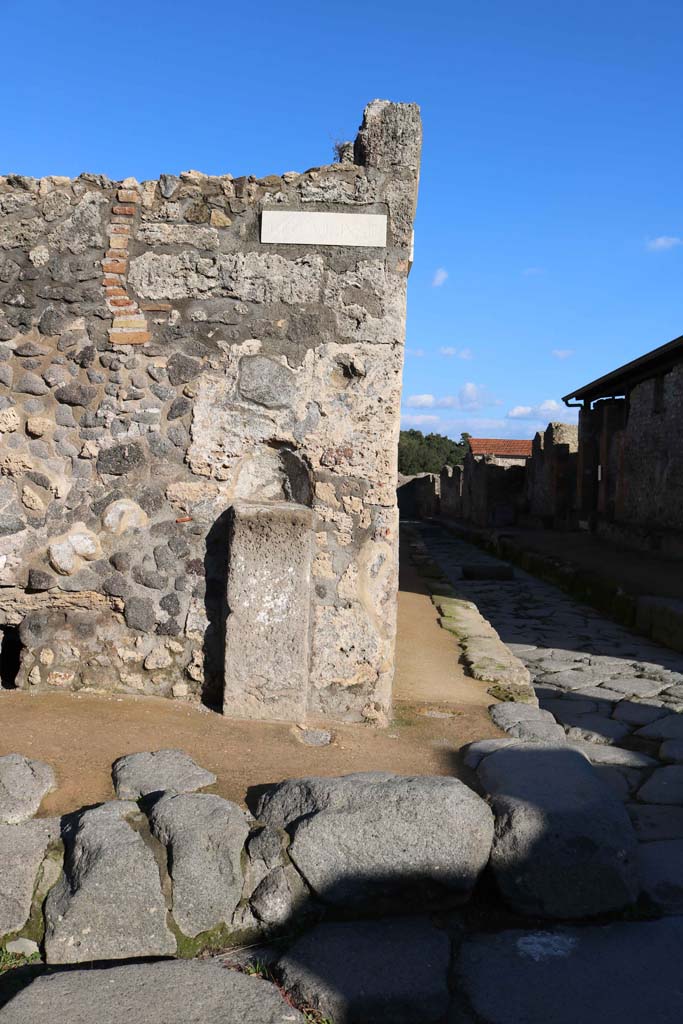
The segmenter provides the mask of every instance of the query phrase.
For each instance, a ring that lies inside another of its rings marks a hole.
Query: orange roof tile
[[[489,455],[505,457],[532,457],[532,440],[488,438],[476,438],[470,437],[469,443],[473,455]]]

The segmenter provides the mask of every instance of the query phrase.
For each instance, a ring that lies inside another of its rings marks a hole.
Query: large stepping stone
[[[19,931],[29,919],[37,876],[51,840],[60,838],[59,819],[39,819],[16,825],[0,825],[0,937]]]
[[[292,946],[281,960],[278,967],[284,986],[300,1004],[312,1007],[337,1024],[428,1024],[442,1021],[448,1009],[449,993],[447,981],[450,955],[450,943],[446,933],[433,927],[425,917],[385,919],[381,921],[330,923],[319,925]]]
[[[169,868],[173,884],[173,917],[183,933],[193,937],[220,924],[229,922],[241,898],[243,883],[241,867],[241,855],[249,830],[245,815],[237,805],[213,794],[167,794],[155,804],[150,814],[150,824],[153,834],[167,847]]]
[[[193,792],[216,783],[216,776],[200,766],[187,754],[180,750],[164,750],[136,753],[123,756],[113,763],[112,774],[116,795],[123,800],[136,800],[151,794],[169,791],[180,793]]]
[[[0,757],[0,823],[15,824],[28,820],[37,812],[44,796],[56,787],[56,780],[52,768],[45,763],[25,757],[17,753],[13,753]]]
[[[517,739],[533,741],[560,743],[565,742],[565,733],[563,728],[557,724],[552,714],[548,711],[532,705],[520,704],[516,702],[505,702],[492,706],[489,710],[490,716],[495,724],[510,736]]]
[[[307,883],[323,901],[337,905],[360,906],[385,897],[436,886],[448,891],[453,901],[465,902],[488,860],[493,836],[493,817],[485,801],[457,779],[441,777],[407,777],[379,772],[331,778],[310,778],[286,781],[260,799],[256,816],[269,825],[288,828],[293,838],[288,853]]]
[[[670,739],[683,739],[683,714],[674,713],[659,719],[639,729],[636,733],[637,736],[647,739],[665,740]]]
[[[682,994],[680,956],[683,945],[683,917],[645,922],[630,922],[578,928],[557,927],[546,930],[515,930],[476,936],[464,942],[457,965],[457,985],[468,1001],[474,1016],[463,1016],[462,1021],[475,1019],[480,1024],[642,1024],[680,1024]]]
[[[496,833],[491,856],[492,869],[507,904],[523,913],[556,918],[578,918],[621,909],[634,901],[638,893],[635,833],[624,807],[602,781],[582,754],[569,748],[518,744],[492,753],[481,761],[477,770],[483,788],[489,793],[496,818]]]
[[[63,831],[66,851],[63,876],[49,894],[45,904],[45,949],[47,963],[79,963],[84,961],[170,955],[176,952],[176,940],[166,924],[166,906],[161,887],[159,868],[151,848],[130,822],[144,828],[144,820],[132,802],[110,802],[83,813]]]
[[[305,1024],[303,1015],[284,1000],[274,984],[227,969],[217,961],[163,961],[149,964],[120,965],[112,968],[69,971],[41,976],[11,1000],[0,1012],[0,1024],[45,1024],[50,1021],[72,1024],[214,1024]]]

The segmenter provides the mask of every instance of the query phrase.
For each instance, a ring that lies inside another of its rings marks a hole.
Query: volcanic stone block
[[[477,935],[465,941],[457,966],[457,987],[465,996],[472,1012],[454,1019],[493,1024],[575,1024],[579,1022],[609,1024],[639,1024],[648,1020],[660,1024],[678,1024],[681,1018],[680,951],[683,945],[683,918],[674,917],[658,921],[623,922],[577,928],[553,927],[543,930],[515,930]]]
[[[219,961],[176,960],[141,964],[128,964],[106,969],[89,969],[49,974],[38,978],[0,1010],[0,1024],[44,1024],[49,1020],[68,1022],[72,1024],[119,1024],[124,1021],[139,1024],[189,1024],[193,1022],[212,1022],[216,1024],[305,1024],[303,1016],[283,999],[275,985],[262,979],[226,969]]]
[[[565,747],[541,747],[519,744],[494,752],[481,762],[477,770],[482,785],[490,795],[496,821],[496,833],[490,862],[503,896],[512,907],[520,912],[546,917],[577,918],[619,909],[633,902],[638,894],[636,836],[624,807],[597,776],[590,764],[579,752]]]
[[[47,963],[77,963],[95,960],[171,955],[176,952],[176,941],[166,922],[166,907],[161,888],[159,869],[152,850],[130,823],[136,820],[137,806],[130,802],[111,802],[84,812],[64,832],[66,850],[64,873],[49,895],[45,905],[45,950]]]
[[[290,720],[299,720],[306,712],[309,671],[309,617],[313,527],[313,515],[310,509],[293,503],[262,504],[242,502],[234,505],[231,512],[227,593],[228,616],[226,630],[224,713],[233,717]]]
[[[261,799],[256,815],[271,826],[286,827],[293,837],[288,853],[302,876],[321,899],[334,905],[351,907],[366,906],[374,901],[417,893],[422,897],[430,890],[446,891],[454,902],[465,902],[488,860],[493,836],[493,819],[488,805],[475,793],[455,778],[428,777],[406,777],[378,771],[333,778],[308,778],[284,782]]]
[[[32,817],[37,811],[44,796],[56,787],[55,775],[51,767],[45,763],[27,758],[17,753],[13,753],[0,757],[0,823],[16,824]]]
[[[249,830],[244,813],[233,803],[211,794],[166,794],[154,806],[150,815],[151,832],[168,848],[170,872],[173,883],[173,917],[183,933],[193,937],[222,923],[228,923],[240,899],[242,891],[241,853]]]
[[[59,837],[59,819],[38,819],[18,825],[0,825],[0,862],[2,866],[0,873],[0,937],[17,931],[23,927],[29,917],[37,875],[50,841]]]
[[[449,1004],[448,976],[450,945],[447,934],[434,928],[424,917],[392,918],[382,921],[329,923],[321,924],[296,942],[279,963],[285,988],[306,1006],[310,1006],[339,1024],[426,1024],[443,1021]]]

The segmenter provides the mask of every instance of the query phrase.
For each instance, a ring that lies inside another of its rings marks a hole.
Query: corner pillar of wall
[[[310,650],[310,612],[314,514],[306,506],[284,502],[261,503],[239,502],[231,508],[227,593],[228,615],[226,624],[225,673],[223,712],[229,717],[298,721],[305,717],[308,699]]]

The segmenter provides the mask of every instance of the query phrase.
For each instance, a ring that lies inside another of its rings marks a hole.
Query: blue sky
[[[239,5],[209,0],[194,5],[167,0],[128,6],[0,0],[4,55],[0,66],[0,171],[40,175],[88,170],[142,179],[193,167],[209,173],[275,173],[329,162],[334,140],[354,137],[365,103],[376,97],[420,103],[424,122],[423,168],[416,231],[416,259],[410,279],[403,423],[458,436],[463,429],[480,436],[530,436],[552,418],[568,419],[559,396],[683,332],[681,274],[683,267],[683,141],[682,3],[665,0],[479,0],[424,3],[368,2]]]

